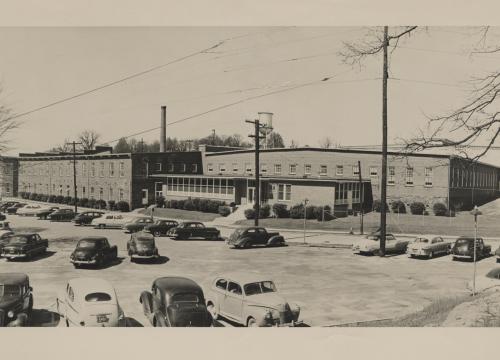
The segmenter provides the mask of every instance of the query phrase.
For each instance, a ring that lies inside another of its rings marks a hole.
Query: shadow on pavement
[[[134,318],[126,317],[126,326],[129,327],[145,327],[142,324],[135,319]]]
[[[107,263],[101,266],[89,265],[80,264],[77,268],[77,269],[94,270],[98,270],[107,269],[111,267],[116,266],[120,264],[124,261],[125,258],[123,257],[117,257],[114,261],[110,262]]]
[[[47,228],[37,227],[12,227],[12,231],[15,233],[39,233],[44,231],[48,229]]]
[[[30,325],[28,326],[35,327],[58,327],[60,320],[60,315],[54,312],[44,309],[33,309],[30,320]]]
[[[56,251],[46,251],[45,253],[34,256],[36,257],[28,258],[23,258],[11,259],[7,259],[8,262],[27,262],[36,261],[51,257],[55,254],[56,254]]]
[[[159,256],[158,258],[154,259],[146,259],[136,258],[132,261],[138,264],[157,265],[163,264],[167,263],[170,259],[168,257],[164,256]]]

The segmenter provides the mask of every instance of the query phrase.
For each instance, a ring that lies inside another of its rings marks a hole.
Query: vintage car
[[[2,221],[6,220],[6,215],[2,213],[0,213],[0,221]]]
[[[214,227],[205,227],[204,223],[198,222],[182,222],[176,227],[172,227],[166,235],[177,240],[183,240],[193,238],[201,238],[213,240],[217,240],[220,239],[220,231]]]
[[[37,204],[29,204],[17,210],[17,215],[24,216],[36,216],[36,214],[40,211],[42,211],[48,209],[48,207]]]
[[[86,237],[79,240],[75,249],[70,256],[70,261],[76,269],[82,265],[87,265],[102,266],[108,263],[114,262],[117,258],[117,246],[115,245],[111,246],[107,238],[105,237],[92,236],[90,237]]]
[[[138,217],[128,221],[127,223],[123,225],[123,231],[124,229],[126,233],[132,233],[136,232],[141,231],[143,230],[145,226],[149,225],[154,223],[154,220],[150,217]]]
[[[65,208],[61,209],[59,209],[47,215],[47,219],[51,221],[71,221],[76,215],[73,209]]]
[[[19,259],[31,259],[38,255],[46,253],[48,246],[48,239],[42,239],[39,234],[35,233],[23,233],[21,234],[15,234],[9,237],[7,244],[5,244],[2,250],[2,256],[8,260]]]
[[[17,203],[19,202],[13,201],[9,201],[7,202],[3,202],[0,206],[0,211],[5,212],[6,212],[6,209],[13,206]]]
[[[451,250],[453,260],[462,259],[474,260],[474,237],[462,237],[457,238]],[[491,246],[485,244],[482,238],[476,238],[476,261],[486,257],[490,255],[491,251]]]
[[[496,250],[494,255],[496,256],[496,262],[500,262],[500,245]]]
[[[166,220],[158,219],[160,220],[156,220],[153,224],[146,225],[143,230],[151,233],[155,236],[158,237],[167,234],[169,230],[179,225],[177,221],[173,220]]]
[[[0,255],[3,248],[8,242],[10,237],[15,233],[10,230],[0,230]]]
[[[36,215],[39,219],[46,220],[50,214],[54,213],[54,212],[59,210],[59,207],[47,207],[49,208],[45,208],[37,212]]]
[[[0,273],[0,327],[10,326],[25,326],[29,322],[33,306],[33,300],[32,289],[29,283],[29,277],[23,273]]]
[[[236,248],[247,248],[251,247],[255,245],[274,246],[284,246],[285,242],[284,238],[277,232],[267,232],[266,228],[260,227],[248,227],[246,228],[236,229],[230,236],[226,241],[227,244]]]
[[[24,203],[15,203],[10,207],[6,208],[5,212],[8,214],[16,214],[18,210],[19,209],[27,205]]]
[[[207,309],[203,292],[201,287],[193,280],[182,277],[169,276],[155,279],[153,283],[150,291],[143,291],[140,296],[140,303],[142,304],[144,313],[154,327],[210,327],[213,323],[212,317]]]
[[[216,277],[213,282],[209,293],[207,296],[207,308],[215,320],[221,316],[248,327],[261,326],[293,326],[297,324],[301,308],[297,305],[288,303],[286,299],[279,294],[273,281],[266,277],[248,273],[235,273]]]
[[[116,292],[114,288],[108,281],[98,278],[76,278],[68,281],[63,290],[59,294],[56,300],[57,311],[61,317],[64,317],[66,326],[89,327],[109,327],[126,326],[126,320],[125,315],[119,304]]]
[[[500,268],[497,267],[488,271],[487,273],[482,276],[477,276],[475,284],[475,291],[480,292],[488,290],[494,288],[498,288],[497,291],[500,290],[499,285],[500,287]],[[473,281],[469,281],[466,286],[468,290],[473,291]]]
[[[73,220],[76,226],[77,225],[90,225],[93,220],[97,218],[104,216],[104,212],[95,210],[96,211],[85,211],[81,213],[76,215]]]
[[[107,228],[114,228],[121,229],[126,223],[130,221],[130,217],[127,217],[120,214],[106,214],[102,216],[97,218],[96,218],[91,221],[90,225],[96,228],[102,229]]]
[[[445,254],[449,254],[451,250],[451,243],[446,241],[442,237],[439,236],[435,237],[418,237],[412,242],[408,245],[407,252],[408,256],[412,258],[415,257],[425,257],[430,259],[434,257],[434,255]]]
[[[352,249],[355,254],[368,255],[375,255],[379,253],[380,249],[380,234],[378,233],[368,235],[362,240],[354,244]],[[397,239],[393,234],[386,234],[386,242],[385,247],[386,253],[398,253],[403,254],[407,251],[407,247],[410,241],[406,240]]]
[[[157,259],[159,256],[158,250],[155,244],[154,236],[150,233],[145,232],[141,231],[142,232],[133,232],[127,244],[127,251],[131,261],[133,261],[136,259]]]
[[[0,230],[11,230],[10,223],[7,221],[0,221]]]

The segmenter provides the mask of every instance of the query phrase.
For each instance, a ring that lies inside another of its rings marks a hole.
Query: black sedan
[[[40,219],[46,220],[48,216],[49,215],[58,210],[59,210],[59,207],[52,207],[40,211],[35,215]]]
[[[7,214],[16,214],[18,209],[23,207],[27,205],[28,204],[22,203],[16,203],[10,207],[7,208],[6,211]]]
[[[150,217],[138,217],[140,218],[136,218],[129,222],[124,225],[123,228],[127,233],[133,233],[138,232],[143,230],[145,226],[149,225],[154,223],[154,220]]]
[[[90,225],[93,219],[101,217],[104,213],[105,212],[99,211],[85,211],[79,214],[78,214],[74,217],[73,222],[77,225]]]
[[[107,238],[103,237],[92,236],[92,237],[81,238],[78,243],[75,249],[70,256],[70,260],[76,269],[77,268],[83,265],[88,265],[101,266],[114,261],[117,259],[117,245],[110,246]]]
[[[9,202],[5,202],[0,205],[0,211],[5,212],[6,212],[6,209],[13,206],[17,203],[19,202],[11,201],[7,201]]]
[[[171,220],[157,220],[152,224],[148,225],[144,227],[144,231],[152,233],[154,236],[158,237],[164,235],[166,235],[169,230],[179,225],[177,221]]]
[[[47,216],[47,219],[51,221],[70,221],[74,218],[76,214],[75,214],[74,210],[70,209],[60,209],[52,213]]]

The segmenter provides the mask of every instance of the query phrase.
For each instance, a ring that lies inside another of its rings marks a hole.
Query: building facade
[[[6,157],[2,156],[0,159],[0,198],[5,196],[9,197],[18,195],[18,159],[14,157]]]

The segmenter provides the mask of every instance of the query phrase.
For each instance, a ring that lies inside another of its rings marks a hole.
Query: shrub
[[[231,208],[227,206],[219,206],[219,207],[218,211],[221,216],[226,217],[231,213]]]
[[[176,200],[170,200],[168,205],[170,208],[177,209],[178,207],[178,201]]]
[[[406,212],[406,207],[404,202],[400,200],[395,200],[397,201],[392,202],[391,207],[393,213],[405,214]]]
[[[433,206],[433,211],[436,216],[446,216],[448,210],[445,204],[441,203],[435,203]]]
[[[57,200],[54,202],[61,204],[62,204],[64,199],[64,196],[60,195],[57,195],[55,200]]]
[[[236,207],[236,203],[235,202],[231,202],[229,205],[230,208],[235,208]]]
[[[425,211],[425,204],[421,202],[414,202],[410,204],[410,208],[411,214],[416,215],[423,215]]]
[[[90,208],[94,208],[95,206],[96,200],[92,198],[88,200],[87,206]]]
[[[56,195],[50,195],[48,199],[48,202],[53,203],[57,202],[56,201],[56,197],[57,199]]]
[[[78,201],[78,206],[85,207],[89,206],[88,205],[88,200],[89,202],[88,198],[79,198]]]
[[[186,210],[191,211],[195,210],[195,205],[192,199],[190,198],[188,198],[188,199],[184,201],[183,209]],[[218,212],[218,209],[217,210]]]
[[[250,220],[251,219],[255,219],[256,211],[253,209],[246,209],[244,213],[244,214],[246,218],[246,219]]]
[[[269,204],[263,204],[265,205],[261,205],[259,214],[259,218],[264,219],[262,218],[267,218],[270,216],[271,212],[271,208]]]
[[[275,203],[274,205],[273,203],[273,212],[277,218],[286,218],[290,217],[290,213],[288,209],[286,204],[279,203]]]
[[[115,210],[116,208],[116,202],[113,200],[109,200],[107,204],[107,209],[111,211]]]
[[[29,197],[29,200],[36,200],[37,196],[37,193],[31,193]]]
[[[70,201],[67,203],[70,205],[75,205],[75,198],[73,197],[71,197]],[[78,198],[76,198],[76,202],[78,202]]]
[[[198,210],[199,211],[204,212],[208,212],[208,200],[206,199],[202,199],[199,201]]]
[[[290,208],[290,217],[294,219],[299,219],[304,217],[304,207],[302,204],[298,204],[293,206]]]
[[[96,201],[95,206],[96,209],[106,209],[106,201],[105,201],[101,199],[100,199]]]
[[[62,203],[65,204],[70,204],[72,197],[70,196],[66,196],[62,198],[64,199],[63,200]]]
[[[192,199],[194,207],[194,210],[199,211],[200,207],[200,203],[201,199],[199,198],[195,198],[193,199]]]
[[[184,209],[184,206],[185,200],[178,200],[177,203],[177,209]]]
[[[330,206],[326,206],[322,207],[323,206],[319,206],[314,209],[314,216],[317,220],[318,221],[330,221],[334,219],[336,219],[335,218],[332,213],[331,208]]]
[[[123,201],[119,201],[116,205],[117,210],[121,211],[122,212],[126,212],[130,211],[130,207],[128,203],[129,202]]]
[[[377,212],[381,212],[381,206],[382,208],[381,201],[377,199],[373,201],[373,211]],[[389,208],[388,206],[387,203],[385,204],[386,212]]]

